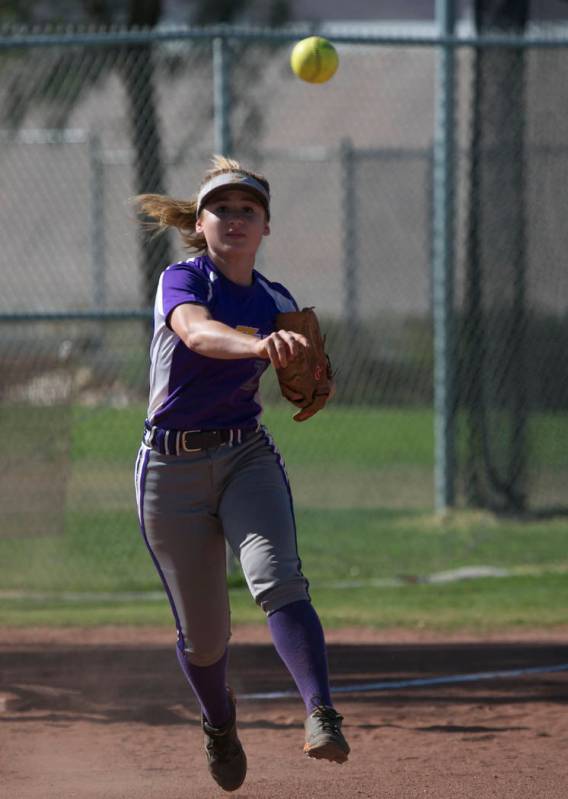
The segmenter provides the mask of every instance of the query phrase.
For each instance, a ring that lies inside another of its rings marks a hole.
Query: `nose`
[[[236,226],[234,225],[240,226],[245,220],[244,215],[238,211],[235,211],[229,214],[228,222],[229,226]]]

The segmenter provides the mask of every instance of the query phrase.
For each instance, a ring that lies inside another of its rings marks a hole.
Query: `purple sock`
[[[199,666],[189,663],[181,648],[176,645],[176,650],[179,663],[201,706],[202,712],[209,723],[215,727],[221,727],[227,722],[231,714],[231,707],[228,699],[226,675],[227,671],[228,649],[226,649],[222,657],[212,665],[206,666]]]
[[[295,682],[305,704],[308,715],[316,705],[322,704],[332,706],[329,687],[327,656],[323,630],[318,616],[312,604],[306,600],[300,600],[287,605],[268,616],[268,624],[275,647]]]

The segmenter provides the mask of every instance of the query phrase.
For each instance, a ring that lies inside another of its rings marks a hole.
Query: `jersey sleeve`
[[[276,308],[278,312],[283,311],[298,311],[299,307],[296,301],[290,292],[282,284],[273,282],[272,281],[271,286],[273,290],[273,295],[275,299]]]
[[[210,298],[210,284],[206,276],[198,267],[191,263],[175,264],[166,269],[162,277],[161,294],[162,310],[168,326],[171,314],[178,305],[186,303],[192,303],[207,306]]]

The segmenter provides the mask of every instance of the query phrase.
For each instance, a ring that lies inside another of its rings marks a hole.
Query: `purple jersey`
[[[258,391],[260,378],[270,361],[262,359],[217,359],[204,356],[189,350],[168,325],[174,307],[184,303],[195,303],[206,306],[214,319],[248,334],[264,337],[274,331],[274,320],[277,312],[298,310],[292,295],[281,285],[270,281],[254,270],[252,285],[244,287],[229,281],[206,255],[168,266],[160,277],[154,311],[154,332],[151,348],[150,390],[148,421],[159,427],[178,430],[244,428],[257,426],[262,410]]]

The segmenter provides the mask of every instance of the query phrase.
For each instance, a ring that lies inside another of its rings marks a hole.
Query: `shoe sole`
[[[304,747],[304,753],[309,757],[317,759],[322,759],[341,764],[345,763],[348,759],[348,754],[335,743],[330,741],[317,745],[310,746],[307,742]]]
[[[241,775],[230,778],[223,774],[221,769],[217,775],[214,770],[208,765],[209,772],[214,781],[225,791],[230,792],[237,790],[241,787],[245,780],[247,775],[247,767],[248,767],[246,755],[243,749],[242,754]]]
[[[232,792],[238,790],[243,784],[245,780],[247,774],[238,782],[225,782],[225,783],[221,780],[216,778],[214,774],[210,774],[216,784],[226,792]]]

